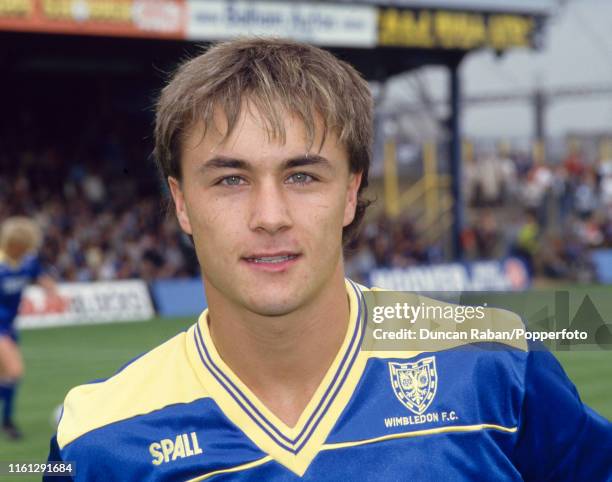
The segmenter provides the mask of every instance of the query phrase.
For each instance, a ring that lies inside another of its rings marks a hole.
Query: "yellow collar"
[[[191,330],[188,351],[192,363],[202,383],[224,413],[235,424],[259,447],[280,463],[297,474],[302,475],[321,448],[350,398],[365,367],[366,357],[362,356],[360,349],[365,329],[365,305],[360,288],[350,280],[345,281],[349,299],[350,313],[347,333],[339,351],[315,393],[301,415],[295,427],[289,427],[271,412],[233,372],[223,361],[216,350],[208,329],[207,310],[203,312],[198,322]]]

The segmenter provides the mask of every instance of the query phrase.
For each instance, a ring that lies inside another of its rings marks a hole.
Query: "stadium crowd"
[[[5,149],[0,154],[0,221],[10,215],[23,214],[35,217],[44,228],[43,261],[53,269],[57,278],[66,281],[110,280],[138,277],[146,280],[197,275],[197,267],[190,241],[181,231],[159,195],[160,183],[149,155],[152,149],[145,121],[128,118],[103,122],[87,122],[57,131],[41,132],[28,124],[32,121],[25,111],[12,123],[3,125]],[[564,159],[554,164],[534,163],[530,156],[517,152],[504,156],[490,151],[465,164],[464,179],[469,225],[463,234],[463,244],[467,259],[495,258],[513,254],[523,257],[533,274],[548,277],[590,279],[589,250],[612,245],[612,161],[595,162],[575,150]],[[347,273],[362,281],[373,267],[399,267],[444,261],[444,250],[440,243],[426,244],[411,219],[392,220],[379,217],[367,219],[358,238],[347,248]],[[66,135],[72,130],[82,132],[77,143]],[[25,140],[18,132],[36,132]],[[131,170],[140,173],[137,183]]]
[[[513,254],[523,257],[533,273],[547,277],[591,281],[594,272],[590,264],[590,253],[592,249],[612,246],[612,159],[590,158],[574,145],[564,157],[549,163],[533,161],[531,157],[520,152],[505,156],[488,154],[466,165],[465,183],[467,199],[472,208],[472,222],[464,237],[464,246],[469,256],[483,258],[495,257],[506,254]]]
[[[44,229],[45,237],[41,252],[43,263],[49,267],[58,279],[66,281],[84,281],[135,278],[151,279],[197,275],[197,270],[190,242],[182,233],[172,216],[168,216],[158,193],[159,185],[154,165],[148,158],[151,151],[150,140],[146,138],[147,124],[140,119],[127,118],[105,122],[82,122],[82,126],[64,125],[59,133],[50,119],[48,133],[31,127],[29,115],[25,111],[10,124],[2,126],[4,150],[0,154],[0,222],[11,215],[26,215],[34,217]],[[80,139],[66,139],[74,132],[80,132]],[[130,171],[139,173],[139,182],[133,181],[135,177]],[[31,132],[32,136],[24,137],[20,132]],[[109,126],[101,131],[100,125]]]

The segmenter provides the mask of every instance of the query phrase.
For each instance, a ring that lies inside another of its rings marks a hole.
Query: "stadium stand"
[[[172,216],[168,216],[149,157],[150,143],[145,137],[147,122],[141,118],[125,118],[111,123],[112,112],[92,120],[90,113],[84,112],[78,142],[51,129],[46,133],[43,125],[53,125],[53,120],[41,119],[40,111],[22,111],[10,126],[4,126],[2,144],[8,147],[0,156],[0,166],[4,174],[0,178],[0,219],[17,214],[35,216],[45,228],[45,241],[42,254],[44,261],[54,268],[60,280],[81,281],[138,278],[146,280],[196,276],[190,240],[181,233]],[[589,280],[592,276],[588,253],[593,249],[612,246],[612,200],[610,194],[610,162],[596,162],[575,152],[553,165],[535,165],[525,153],[515,152],[508,157],[486,156],[476,160],[473,168],[467,168],[465,184],[471,222],[463,238],[467,259],[490,259],[510,254],[523,256],[534,275],[555,278]],[[347,249],[347,267],[350,276],[361,280],[375,267],[402,267],[443,261],[440,246],[424,244],[410,219],[392,220],[382,217],[367,220],[360,235]],[[139,182],[122,174],[132,169],[144,172]],[[103,95],[99,95],[93,104],[104,105]],[[68,132],[75,133],[77,126],[63,126]],[[29,137],[18,136],[16,132],[36,133]],[[134,144],[133,139],[145,139],[141,144]]]
[[[166,215],[167,208],[150,155],[151,149],[150,130],[151,116],[142,99],[130,106],[125,93],[117,95],[116,88],[122,79],[90,85],[87,91],[67,101],[66,92],[74,87],[52,79],[38,97],[31,98],[25,105],[13,100],[7,110],[13,113],[0,120],[3,150],[0,154],[0,221],[11,215],[22,214],[36,217],[44,228],[46,238],[41,256],[63,282],[138,278],[147,280],[197,276],[196,265],[190,240],[182,234],[173,217]],[[522,256],[534,276],[583,281],[592,281],[591,251],[612,246],[612,161],[600,159],[573,147],[567,154],[550,159],[549,164],[535,163],[529,153],[517,150],[501,155],[494,151],[476,147],[474,161],[466,160],[464,178],[469,224],[462,236],[466,260],[499,258],[509,255]],[[424,241],[413,219],[391,219],[380,216],[367,218],[360,235],[347,249],[347,273],[355,279],[365,281],[369,272],[376,267],[406,267],[445,261],[443,246]],[[47,94],[55,91],[61,92],[55,101]]]

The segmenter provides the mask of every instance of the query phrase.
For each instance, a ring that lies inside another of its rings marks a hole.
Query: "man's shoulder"
[[[153,349],[141,355],[124,366],[111,377],[72,388],[66,396],[57,432],[58,443],[61,448],[78,438],[97,429],[148,414],[179,403],[187,403],[209,396],[198,379],[190,363],[186,341],[192,329],[181,333]]]

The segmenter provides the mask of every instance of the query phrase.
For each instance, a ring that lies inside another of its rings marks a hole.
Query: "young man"
[[[41,239],[40,229],[32,219],[24,217],[12,217],[3,221],[0,232],[0,401],[3,405],[2,420],[2,432],[11,440],[20,439],[22,435],[13,420],[14,402],[17,386],[24,373],[23,361],[18,343],[18,336],[14,325],[23,291],[28,284],[36,282],[48,290],[54,290],[54,282],[49,276],[42,274],[38,259],[34,253],[38,249]]]
[[[312,46],[282,40],[242,39],[217,45],[181,66],[158,100],[156,126],[156,159],[169,186],[180,227],[193,238],[209,307],[191,328],[134,361],[108,380],[74,388],[67,396],[57,435],[52,441],[50,460],[76,461],[76,480],[352,480],[558,480],[569,473],[567,480],[603,480],[609,473],[610,432],[606,422],[585,409],[558,365],[546,357],[536,361],[523,350],[448,350],[437,353],[361,351],[365,328],[364,288],[344,278],[342,248],[362,218],[366,203],[360,198],[367,181],[372,135],[372,103],[367,84],[349,65]],[[548,402],[556,405],[557,415],[553,416]]]

